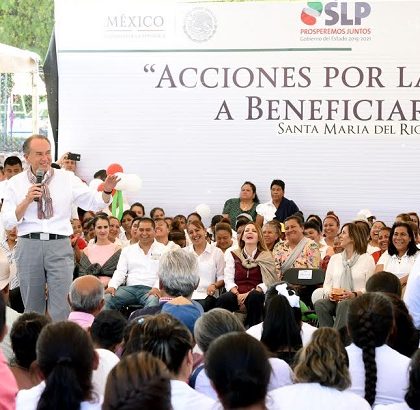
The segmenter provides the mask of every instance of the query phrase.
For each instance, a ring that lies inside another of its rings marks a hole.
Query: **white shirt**
[[[94,350],[97,352],[99,360],[98,367],[92,374],[92,383],[94,391],[101,396],[103,396],[105,392],[105,388],[108,375],[113,368],[117,365],[120,359],[116,354],[106,349],[98,348]]]
[[[225,265],[224,278],[226,291],[230,291],[232,288],[237,287],[237,285],[234,280],[235,276],[235,261],[233,257],[231,250],[230,252],[231,247],[224,253]],[[263,283],[256,285],[261,288],[265,294],[267,290],[267,286]],[[257,252],[256,248],[252,254],[253,255],[246,255],[249,257],[254,258]]]
[[[83,209],[94,210],[100,210],[107,204],[103,201],[101,192],[94,192],[79,178],[69,171],[54,169],[54,175],[49,184],[49,189],[52,200],[54,215],[49,219],[39,219],[37,213],[37,202],[32,202],[26,210],[22,219],[18,221],[15,214],[16,208],[24,199],[31,185],[26,171],[14,176],[8,181],[5,198],[2,210],[2,217],[5,229],[11,229],[17,225],[18,236],[20,236],[35,232],[42,232],[69,236],[74,232],[71,225],[72,205],[74,203]]]
[[[352,268],[352,273],[354,288],[355,291],[365,291],[365,287],[367,280],[373,275],[375,268],[375,263],[373,257],[366,253],[361,255],[358,260]],[[340,288],[340,280],[344,270],[341,253],[332,255],[327,268],[326,275],[323,286],[324,295],[327,295],[331,292],[332,288]]]
[[[375,246],[371,246],[373,245],[368,244],[367,249],[367,253],[369,254],[373,254],[375,252],[380,250],[380,248]]]
[[[155,240],[154,241],[146,255],[137,243],[123,248],[115,271],[112,278],[108,284],[108,286],[116,289],[125,283],[128,286],[140,285],[158,288],[158,278],[157,274],[160,256],[165,252],[165,246]]]
[[[414,324],[417,329],[420,329],[420,258],[417,259],[413,266],[409,275],[405,292],[403,299],[406,304],[410,314],[413,318]]]
[[[165,251],[167,252],[172,251],[178,249],[180,249],[180,246],[176,244],[176,243],[172,241],[168,241],[168,242],[165,246],[166,250]]]
[[[374,404],[387,404],[403,402],[405,394],[409,384],[408,371],[410,359],[394,350],[385,344],[375,349],[375,357],[377,368],[376,398]],[[350,390],[363,398],[365,393],[365,369],[362,356],[362,350],[354,344],[346,347],[349,359],[349,367],[352,383]]]
[[[20,390],[17,395],[16,400],[16,410],[36,410],[40,397],[45,388],[45,382],[41,382],[41,383],[27,390]],[[99,400],[91,403],[85,401],[81,402],[80,410],[102,410],[102,405],[103,397],[99,397]]]
[[[317,328],[308,324],[309,323],[302,322],[301,331],[302,342],[303,346],[305,346],[311,341],[312,335],[317,329]],[[263,328],[263,322],[260,323],[249,328],[246,332],[258,340],[262,340],[261,339]]]
[[[276,358],[269,358],[269,360],[272,370],[268,387],[268,391],[274,390],[280,387],[293,384],[292,376],[293,374],[291,369],[289,365],[283,360]],[[195,390],[215,400],[218,400],[217,394],[211,384],[210,380],[207,375],[204,368],[198,373],[195,384]]]
[[[199,256],[194,250],[193,245],[186,247],[186,251],[193,253],[197,256],[198,261],[200,281],[197,289],[193,292],[192,299],[204,299],[208,296],[207,291],[208,286],[220,280],[224,280],[224,271],[225,265],[224,254],[219,248],[206,244],[205,250]]]
[[[277,209],[274,204],[270,201],[265,203],[257,205],[256,209],[256,213],[264,218],[264,224],[274,219]]]
[[[293,385],[282,387],[269,393],[266,400],[266,405],[269,410],[291,410],[295,409],[326,410],[370,410],[371,408],[368,402],[355,394],[348,391],[340,391],[331,387],[322,386],[318,383],[298,383]]]
[[[374,407],[373,409],[376,410],[413,410],[406,404],[408,403],[404,402],[402,403],[398,403],[386,405],[379,405]]]
[[[385,251],[381,256],[378,261],[377,265],[384,265],[383,270],[392,273],[401,279],[402,277],[406,276],[410,273],[413,266],[417,258],[418,252],[414,255],[408,256],[406,252],[400,259],[397,255],[389,255],[388,251]]]
[[[191,410],[195,409],[204,410],[208,410],[213,409],[216,403],[215,401],[191,388],[188,384],[182,381],[176,380],[171,380],[171,402],[173,410]]]

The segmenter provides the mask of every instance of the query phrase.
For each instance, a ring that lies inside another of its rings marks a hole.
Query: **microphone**
[[[44,170],[40,169],[39,168],[36,172],[36,184],[41,184],[45,173]],[[34,201],[37,202],[39,201],[39,198],[34,198]]]

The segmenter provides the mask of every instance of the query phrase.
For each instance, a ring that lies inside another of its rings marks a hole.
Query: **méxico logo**
[[[345,26],[358,26],[362,24],[362,20],[369,16],[371,12],[371,7],[369,3],[365,2],[327,2],[324,6],[323,2],[308,2],[306,7],[302,10],[301,17],[301,21],[306,25],[314,25],[318,22],[323,23],[327,26],[330,26],[338,24]]]

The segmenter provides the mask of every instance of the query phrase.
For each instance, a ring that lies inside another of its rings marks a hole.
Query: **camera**
[[[69,152],[67,155],[67,159],[70,160],[76,161],[80,161],[81,156],[80,154],[72,153]]]

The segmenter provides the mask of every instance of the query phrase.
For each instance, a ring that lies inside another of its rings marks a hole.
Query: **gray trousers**
[[[25,308],[25,312],[29,312],[33,311],[41,314],[45,314],[46,308],[53,321],[67,320],[70,310],[67,297],[73,277],[74,263],[74,255],[69,238],[59,239],[46,241],[35,239],[23,238],[19,238],[17,244],[15,253],[18,277],[20,282],[20,287],[22,298]],[[48,297],[47,302],[45,290],[47,284],[48,286]]]
[[[349,306],[350,300],[345,300],[338,302],[340,303],[333,302],[328,299],[320,299],[315,302],[314,306],[316,313],[318,317],[320,327],[333,327],[339,329],[347,325],[347,317]]]

